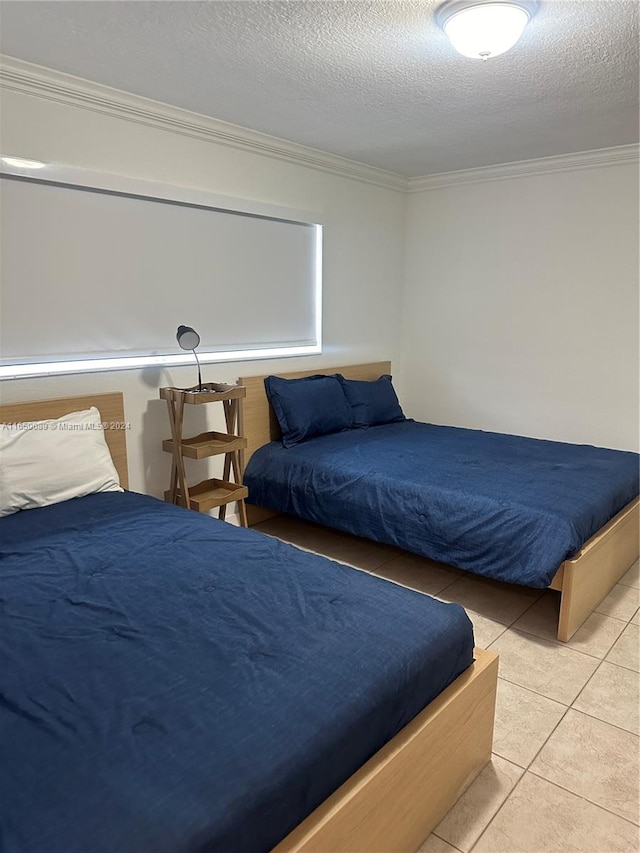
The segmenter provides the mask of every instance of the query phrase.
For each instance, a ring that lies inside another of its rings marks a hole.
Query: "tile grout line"
[[[575,703],[588,685],[598,672],[603,664],[606,662],[602,659],[592,674],[583,686],[577,695],[572,702],[570,707],[574,710],[578,711],[579,710],[573,707]],[[606,722],[605,720],[601,722]]]
[[[523,769],[524,772],[527,772],[537,757],[560,724],[572,706],[558,701],[536,691],[518,684],[507,679],[502,679],[506,682],[542,698],[560,705],[564,708],[562,714],[528,764],[524,765],[519,764],[512,759],[500,754],[494,750],[495,754],[515,765]]]
[[[598,660],[605,660],[592,652],[586,652],[581,649],[577,649],[568,643],[564,643],[559,640],[549,640],[545,637],[541,637],[539,634],[535,634],[531,631],[527,631],[526,628],[514,628],[513,630],[525,634],[529,637],[534,637],[538,640],[543,640],[547,643],[553,643],[563,649],[568,649],[573,652],[577,652],[588,657]],[[618,641],[624,632],[624,627],[620,633],[606,651],[605,658]],[[628,623],[624,622],[620,619],[616,620],[626,626]],[[613,619],[613,616],[608,616],[607,619]],[[602,612],[600,615],[603,616]]]
[[[529,634],[518,628],[510,627],[510,629],[521,635],[525,634],[525,637],[529,637],[533,636],[538,640],[543,643],[551,644],[555,647],[567,650],[567,651],[581,655],[592,660],[596,660],[601,662],[605,659],[569,646],[565,643],[563,643],[545,639],[536,635]],[[605,653],[608,654],[611,649],[610,649]]]
[[[635,733],[602,719],[575,708],[574,704],[582,693],[591,680],[596,674],[604,663],[611,663],[601,659],[598,665],[583,687],[572,701],[570,705],[567,705],[529,688],[522,686],[503,677],[503,680],[518,687],[543,698],[545,698],[564,706],[564,711],[529,763],[522,769],[524,770],[522,778],[528,771],[539,778],[549,782],[557,787],[570,793],[618,817],[622,817],[597,803],[593,802],[587,798],[580,795],[573,791],[547,779],[531,769],[533,764],[550,740],[569,712],[571,710],[584,715],[629,734],[638,737]],[[493,817],[481,835],[474,844],[474,847],[493,821],[503,806],[509,799],[515,790],[520,781],[518,781],[500,808]],[[494,753],[505,760],[509,761],[519,767],[523,767],[500,753]],[[621,818],[627,822],[634,824],[626,818]]]
[[[529,687],[524,686],[505,677],[499,674],[498,677],[502,680],[519,688],[549,701],[560,705],[567,709],[571,708],[571,704],[568,704],[557,699],[552,698]]]
[[[501,804],[482,831],[469,850],[468,853],[472,853],[484,835],[510,799],[522,781],[525,777],[527,772],[526,768],[505,799]]]
[[[459,853],[465,853],[460,848],[438,835],[435,831],[435,830],[430,833]]]
[[[519,688],[527,691],[535,695],[560,705],[567,709],[571,709],[578,696],[582,691],[592,676],[589,676],[589,678],[583,687],[579,691],[570,704],[563,702],[558,699],[553,698],[530,687],[526,687],[499,674],[500,679]],[[599,667],[599,665],[594,672],[595,673]],[[602,664],[604,661],[600,661]]]
[[[541,600],[542,596],[544,595],[545,589],[543,589],[535,600],[510,623],[507,626],[507,630],[512,629],[516,622],[518,621]]]
[[[560,718],[549,733],[548,735],[525,769],[525,772],[529,771],[531,767],[547,744],[566,716],[572,706],[565,706],[565,709]]]
[[[618,662],[604,658],[602,662],[610,664],[626,670],[640,675],[640,670],[634,668]]]
[[[608,720],[604,720],[589,713],[583,710],[576,708],[571,707],[567,710],[572,710],[575,712],[610,726],[622,732],[632,735],[640,740],[640,736],[639,734],[614,723],[609,722]]]
[[[598,609],[609,596],[613,593],[616,588],[621,587],[628,593],[631,590],[636,590],[638,601],[640,601],[640,587],[630,587],[623,584],[618,580],[605,598],[595,607],[593,611],[612,618],[617,618],[621,621],[625,621],[628,625],[640,609],[637,605],[630,616],[626,618],[615,616],[613,614],[598,610]]]
[[[593,714],[575,707],[575,703],[580,697],[584,691],[602,667],[603,665],[607,664],[610,666],[618,666],[618,665],[604,659],[603,659],[578,694],[571,704],[570,709],[585,716],[613,727],[620,731],[628,733],[636,737],[640,738],[640,734],[629,730],[621,726],[596,716]],[[622,669],[627,669],[624,667],[618,667]],[[626,670],[632,672],[634,670]]]
[[[499,678],[503,678],[503,680],[515,686],[528,691],[529,692],[553,702],[554,702],[564,707],[564,711],[563,711],[561,716],[551,730],[529,763],[524,768],[525,773],[529,771],[532,765],[535,761],[557,729],[566,716],[569,710],[572,710],[573,704],[577,699],[582,692],[593,676],[597,672],[604,660],[602,659],[592,674],[569,705],[566,704],[536,691],[531,688],[525,687],[504,677],[499,675]],[[511,760],[506,758],[505,758],[505,760]],[[517,764],[516,764],[516,766],[522,766]],[[504,758],[504,756],[500,756],[500,757]],[[514,788],[515,791],[515,785]]]
[[[601,809],[614,817],[625,822],[637,829],[638,824],[620,815],[597,803],[594,803],[583,796],[563,787],[556,782],[547,779],[527,768],[524,771],[506,798],[473,844],[467,853],[472,853],[486,832],[515,793],[517,788],[525,778],[528,773],[560,790],[573,796],[599,809]]]
[[[534,633],[533,631],[529,631],[525,628],[515,627],[513,629],[519,632],[543,641],[553,643],[558,647],[568,649],[572,651],[577,651],[583,654],[601,660],[605,659],[595,654],[571,646],[568,642],[563,642],[556,639],[558,638],[549,639]],[[611,645],[605,652],[605,656],[609,653],[624,631],[629,624],[613,617],[605,616],[623,624],[625,627]],[[604,616],[606,614],[597,614]]]
[[[628,731],[577,709],[573,707],[578,698],[605,661],[603,658],[578,694],[573,700],[570,706],[567,706],[562,716],[552,730],[525,770],[538,778],[550,783],[558,788],[571,794],[597,807],[602,809],[615,816],[625,820],[632,825],[637,826],[634,822],[629,820],[614,812],[602,805],[594,802],[583,796],[543,776],[531,769],[533,764],[567,715],[570,710],[584,715],[603,723],[610,725],[619,730],[628,733]],[[517,786],[515,786],[511,793],[510,791],[509,797],[510,797]]]
[[[526,770],[532,775],[577,798],[593,806],[606,812],[616,818],[625,822],[638,829],[640,825],[632,820],[612,811],[604,805],[594,802],[582,795],[570,790],[555,782],[544,777],[532,770]]]
[[[548,742],[562,722],[571,708],[571,704],[570,706],[565,706],[565,709],[560,718],[549,733],[548,735],[525,769],[525,772],[529,771],[531,767]]]
[[[600,659],[598,665],[569,705],[552,698],[531,688],[525,687],[504,677],[499,675],[499,678],[519,688],[527,691],[548,700],[563,706],[565,710],[563,711],[562,715],[531,760],[528,765],[524,768],[525,772],[528,771],[540,753],[544,748],[559,726],[567,714],[569,710],[573,710],[578,713],[582,713],[608,725],[608,722],[588,714],[573,707],[578,698],[605,661],[604,659]],[[613,724],[609,724],[619,729],[634,735],[634,733]],[[510,759],[500,756],[506,760],[510,761]],[[511,761],[518,766],[523,766]]]

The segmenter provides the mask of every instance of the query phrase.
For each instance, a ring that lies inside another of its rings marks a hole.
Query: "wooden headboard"
[[[274,375],[287,379],[301,378],[312,375],[341,373],[347,379],[371,381],[391,372],[391,362],[377,362],[365,364],[334,367],[327,368],[323,367],[288,373],[274,373],[257,376],[240,378],[238,383],[246,387],[246,398],[244,402],[243,422],[240,426],[240,431],[247,439],[247,448],[245,452],[245,464],[258,448],[281,437],[280,429],[267,397],[263,381],[267,375]]]
[[[93,405],[100,411],[101,420],[105,426],[104,435],[123,488],[128,488],[128,474],[123,396],[121,392],[53,399],[4,405],[0,405],[0,423],[16,423],[57,418],[75,411],[86,410]]]

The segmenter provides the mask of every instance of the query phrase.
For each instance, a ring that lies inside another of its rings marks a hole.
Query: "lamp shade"
[[[177,331],[176,338],[179,345],[182,349],[189,350],[194,350],[200,345],[200,337],[196,331],[191,327],[183,325],[179,325]]]
[[[529,0],[498,0],[486,2],[475,0],[454,0],[443,5],[437,12],[437,21],[445,32],[454,48],[463,56],[486,60],[504,53],[516,44],[537,8],[537,3]]]

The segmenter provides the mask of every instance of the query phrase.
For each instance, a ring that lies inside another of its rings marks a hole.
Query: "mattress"
[[[269,538],[144,496],[126,492],[95,495],[20,513],[0,520],[0,847],[4,853],[196,853],[259,853],[272,848],[472,662],[473,632],[465,611]]]
[[[317,437],[286,449],[277,441],[260,448],[250,459],[243,482],[249,487],[249,502],[382,542],[495,579],[540,588],[548,586],[561,563],[576,552],[602,526],[638,495],[639,456],[635,453],[481,431],[406,421]]]

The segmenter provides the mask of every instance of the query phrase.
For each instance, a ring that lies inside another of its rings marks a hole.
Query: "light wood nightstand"
[[[247,526],[245,499],[248,495],[248,490],[242,483],[244,456],[247,440],[241,434],[243,427],[243,400],[246,395],[246,387],[204,382],[201,392],[197,387],[189,389],[160,388],[160,397],[167,402],[172,438],[163,441],[163,450],[172,454],[171,482],[169,490],[165,492],[165,500],[203,513],[219,506],[219,518],[225,519],[227,505],[236,501],[241,526]],[[216,402],[223,403],[227,433],[211,431],[188,438],[183,438],[183,425],[185,406],[206,404]],[[225,455],[222,479],[211,478],[192,486],[188,486],[185,473],[184,458],[202,459],[221,454]],[[234,479],[230,480],[232,472]]]

